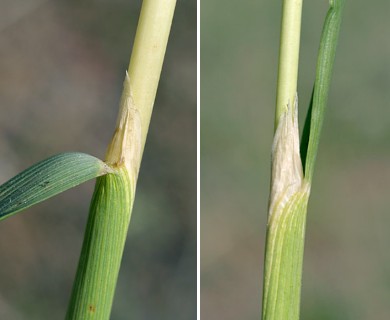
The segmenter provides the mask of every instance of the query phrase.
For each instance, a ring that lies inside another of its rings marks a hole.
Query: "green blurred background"
[[[388,36],[390,27],[390,3],[386,0],[371,1],[356,0],[347,1],[335,65],[333,79],[309,204],[302,295],[301,320],[390,319],[390,225],[389,202],[390,178],[390,41]],[[262,271],[270,173],[270,154],[273,131],[281,7],[282,1],[232,1],[210,0],[201,2],[201,320],[260,319],[261,305]],[[300,125],[304,120],[315,74],[316,58],[323,21],[328,7],[328,0],[318,1],[304,1],[299,78]]]
[[[141,0],[89,1],[1,0],[0,5],[0,183],[5,181],[23,169],[44,158],[63,151],[80,151],[102,157],[114,130],[122,84],[128,63],[140,8]],[[111,319],[195,319],[196,313],[196,0],[183,0],[178,2],[139,179],[136,199]],[[67,192],[0,223],[0,319],[63,319],[65,314],[80,251],[93,186],[91,182]]]

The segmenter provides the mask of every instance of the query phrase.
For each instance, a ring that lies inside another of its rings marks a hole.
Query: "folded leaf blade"
[[[73,153],[64,153],[53,156],[38,163],[23,171],[0,186],[0,220],[4,219],[11,215],[78,185],[82,183],[108,173],[113,172],[104,162],[92,156],[82,153],[71,152]]]

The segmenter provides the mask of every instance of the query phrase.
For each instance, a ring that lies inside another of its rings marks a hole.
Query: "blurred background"
[[[317,160],[308,212],[301,309],[301,320],[390,319],[390,225],[389,202],[390,178],[390,41],[388,36],[390,4],[387,0],[370,1],[347,1],[341,32],[327,111]],[[270,154],[273,132],[278,52],[282,1],[231,1],[214,0],[201,2],[201,320],[260,319],[264,246],[270,174]],[[328,8],[328,1],[304,1],[299,76],[299,89],[300,123],[302,127],[309,101],[315,74],[316,59],[323,22]]]
[[[57,153],[68,151],[81,151],[103,158],[114,129],[123,80],[128,64],[140,9],[141,1],[98,1],[1,0],[0,5],[0,184],[36,162]],[[140,174],[136,200],[117,288],[111,319],[195,319],[196,313],[196,0],[178,1]],[[64,319],[80,252],[89,205],[94,183],[89,182],[0,223],[0,319]]]

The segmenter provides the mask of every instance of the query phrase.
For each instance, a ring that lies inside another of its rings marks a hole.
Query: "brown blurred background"
[[[67,151],[79,151],[102,157],[113,132],[124,76],[128,63],[140,8],[141,1],[89,1],[1,0],[0,5],[0,182],[3,182],[32,164],[56,153]],[[196,0],[178,1],[140,175],[135,204],[112,313],[112,319],[195,319],[196,313]],[[63,319],[65,314],[80,251],[93,185],[91,181],[0,223],[0,319]]]
[[[361,320],[365,319],[390,320],[390,208],[389,204],[390,182],[390,42],[388,34],[390,27],[390,4],[388,0],[368,1],[347,1],[338,49],[330,94],[308,210],[307,233],[304,265],[301,320]],[[270,158],[273,131],[281,7],[282,1],[232,1],[212,0],[202,2],[201,11],[201,320],[260,319],[264,246],[269,188]],[[316,58],[322,26],[329,2],[324,1],[304,1],[299,78],[300,123],[303,124],[315,75]]]

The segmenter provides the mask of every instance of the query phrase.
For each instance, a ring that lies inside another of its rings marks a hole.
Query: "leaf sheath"
[[[130,186],[130,180],[126,170],[122,167],[117,173],[104,176],[97,179],[91,206],[78,268],[66,319],[76,319],[83,320],[92,319],[97,320],[109,319],[116,285],[129,224],[130,222],[133,192]]]

